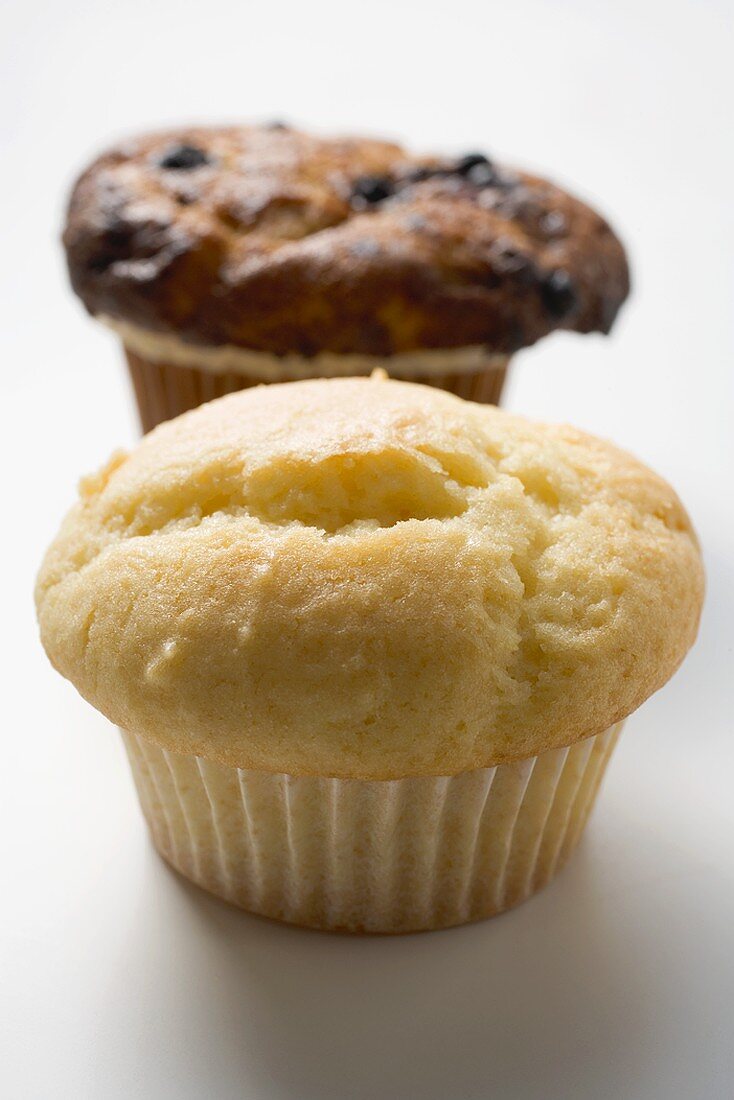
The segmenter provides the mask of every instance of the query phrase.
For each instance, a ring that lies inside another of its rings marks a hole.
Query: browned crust
[[[119,145],[97,159],[78,181],[72,193],[64,238],[72,284],[89,310],[202,345],[228,344],[280,354],[328,352],[384,355],[418,349],[484,344],[493,352],[510,353],[558,328],[608,332],[630,287],[624,248],[608,225],[595,211],[545,180],[497,167],[480,158],[416,158],[394,144],[360,139],[324,140],[284,127],[186,128],[149,135]]]

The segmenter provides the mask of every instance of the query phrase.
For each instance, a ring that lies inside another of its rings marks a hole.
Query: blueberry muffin
[[[414,156],[396,144],[366,139],[325,139],[273,124],[259,127],[191,128],[152,134],[122,143],[97,159],[73,187],[64,238],[72,285],[90,312],[121,334],[145,429],[216,396],[258,383],[326,376],[364,375],[381,365],[394,377],[428,383],[478,401],[498,403],[510,355],[557,329],[608,333],[630,288],[624,249],[606,222],[586,205],[545,180],[495,164],[481,153],[452,158]]]
[[[117,454],[101,472],[86,480],[41,569],[36,595],[43,643],[54,666],[123,732],[145,816],[158,850],[183,875],[223,898],[260,914],[318,928],[386,932],[437,928],[489,916],[522,901],[550,880],[578,842],[623,720],[672,675],[695,639],[703,593],[702,559],[689,520],[671,487],[632,457],[572,428],[538,424],[422,385],[377,379],[316,380],[255,388],[217,400],[155,429],[131,454]]]

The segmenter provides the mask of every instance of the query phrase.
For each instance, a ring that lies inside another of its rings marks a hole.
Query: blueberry
[[[540,219],[539,225],[543,234],[548,237],[556,237],[564,235],[567,229],[567,222],[563,213],[559,211],[551,211],[544,214]]]
[[[578,302],[577,295],[568,272],[561,269],[556,269],[548,274],[540,284],[540,292],[543,303],[548,312],[556,319],[563,318],[577,306]]]
[[[170,148],[159,162],[160,168],[171,170],[190,170],[200,167],[209,163],[209,156],[201,149],[192,145],[180,144]]]
[[[497,175],[494,165],[484,154],[476,153],[471,153],[460,158],[455,165],[455,172],[477,187],[486,187],[497,183]]]
[[[478,187],[487,187],[496,183],[497,179],[494,169],[490,164],[478,164],[467,173],[466,178],[474,185]]]
[[[484,154],[478,153],[469,153],[458,159],[455,166],[455,171],[462,175],[468,175],[472,170],[481,165],[484,166],[492,167],[490,160]]]
[[[369,204],[375,204],[383,201],[391,196],[394,192],[394,184],[388,177],[380,176],[364,176],[356,179],[353,184],[352,193],[352,198],[360,199]]]
[[[496,266],[499,270],[509,274],[513,274],[528,268],[528,259],[515,250],[507,250],[504,254],[496,258]]]
[[[527,272],[530,266],[528,258],[519,251],[510,241],[500,238],[494,242],[490,250],[492,270],[497,274],[512,276]]]

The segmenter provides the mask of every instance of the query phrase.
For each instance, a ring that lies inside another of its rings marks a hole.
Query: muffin
[[[454,158],[416,157],[395,144],[367,139],[323,139],[280,125],[260,127],[190,128],[153,134],[119,144],[94,162],[73,188],[64,239],[72,285],[90,313],[113,328],[122,338],[144,430],[224,393],[262,383],[326,376],[364,375],[381,366],[393,377],[434,385],[479,402],[498,403],[510,355],[557,329],[608,333],[630,286],[624,249],[606,222],[589,207],[543,179],[496,165],[482,154]]]
[[[630,456],[572,428],[539,424],[423,386],[377,378],[322,380],[259,387],[215,401],[155,429],[131,454],[118,453],[100,473],[81,482],[80,495],[45,558],[36,589],[42,641],[54,666],[123,732],[144,813],[157,849],[184,876],[230,902],[267,916],[315,928],[378,932],[433,929],[490,916],[520,902],[549,881],[577,844],[624,719],[671,676],[695,638],[704,582],[698,546],[686,514],[671,487]]]

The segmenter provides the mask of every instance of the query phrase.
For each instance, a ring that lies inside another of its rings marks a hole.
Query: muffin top
[[[666,483],[624,452],[571,428],[539,424],[420,385],[376,379],[345,379],[276,384],[227,396],[156,428],[130,455],[118,453],[98,475],[87,478],[41,568],[36,597],[43,642],[54,665],[109,719],[165,747],[241,766],[291,773],[373,778],[452,773],[524,757],[598,733],[631,712],[670,677],[695,638],[704,579],[696,540],[682,505]]]
[[[624,250],[608,224],[589,207],[543,179],[495,165],[482,154],[469,154],[458,158],[416,157],[395,144],[367,139],[323,139],[280,125],[260,127],[190,128],[153,134],[122,143],[97,159],[78,181],[71,197],[64,239],[73,286],[91,313],[200,346],[231,346],[273,353],[312,356],[322,352],[384,356],[416,350],[481,346],[496,354],[508,354],[559,328],[608,332],[630,286]]]

